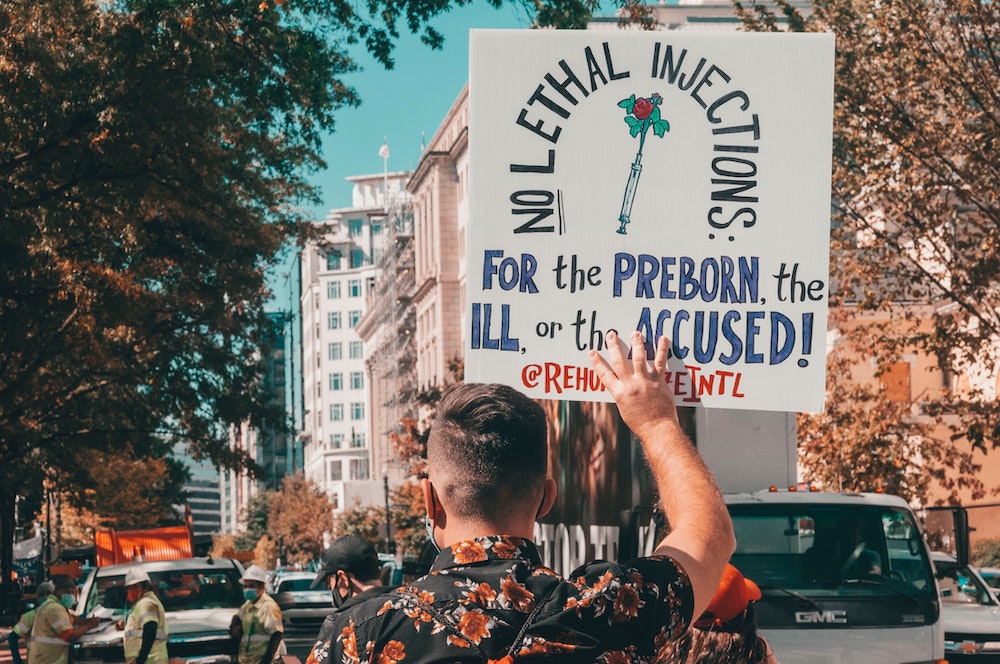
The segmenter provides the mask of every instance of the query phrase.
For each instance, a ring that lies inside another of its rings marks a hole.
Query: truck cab
[[[758,625],[783,664],[832,664],[836,663],[911,664],[943,661],[944,640],[939,597],[930,554],[913,513],[901,498],[883,494],[861,493],[830,493],[773,490],[725,495],[738,543],[731,562],[762,589],[762,597],[755,606]]]

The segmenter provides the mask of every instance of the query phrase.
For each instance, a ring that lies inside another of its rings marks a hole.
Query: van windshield
[[[936,586],[920,530],[908,511],[882,506],[852,506],[798,503],[794,504],[738,504],[729,506],[737,540],[737,549],[732,559],[733,564],[761,587],[765,597],[796,594],[811,598],[824,597],[907,595],[911,597],[936,593]]]
[[[202,569],[190,568],[162,571],[148,571],[151,582],[166,611],[184,611],[200,609],[237,608],[242,604],[243,600],[238,571],[234,568],[222,569],[215,567],[207,567]],[[118,613],[124,611],[126,604],[124,581],[124,574],[118,575],[97,576],[95,583],[96,593],[92,592],[88,602],[87,611],[99,604]]]

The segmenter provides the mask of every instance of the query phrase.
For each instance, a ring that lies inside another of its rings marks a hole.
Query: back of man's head
[[[461,384],[450,391],[440,400],[428,439],[428,467],[434,486],[449,508],[459,517],[489,521],[530,501],[532,505],[539,500],[547,473],[546,417],[543,409],[535,402],[511,387],[497,384]]]

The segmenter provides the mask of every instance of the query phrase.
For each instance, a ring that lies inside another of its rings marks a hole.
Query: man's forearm
[[[143,628],[142,639],[139,652],[136,658],[136,664],[145,664],[151,649],[155,641],[159,625],[155,622],[151,621],[144,624]]]
[[[261,664],[268,664],[273,661],[275,655],[282,639],[283,635],[281,632],[275,632],[269,640],[267,650],[261,660]]]

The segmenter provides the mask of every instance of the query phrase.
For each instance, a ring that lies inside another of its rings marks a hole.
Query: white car
[[[174,560],[128,563],[95,568],[86,576],[76,610],[78,614],[103,618],[101,625],[85,635],[72,645],[71,656],[73,664],[110,664],[124,661],[122,631],[116,630],[114,622],[124,619],[127,610],[124,583],[126,573],[137,566],[146,571],[165,610],[168,634],[168,650],[171,660],[186,660],[188,664],[229,664],[232,641],[229,634],[230,621],[244,600],[240,583],[243,569],[239,562],[230,559],[188,558]]]
[[[977,662],[983,664],[1000,661],[1000,602],[979,574],[969,566],[960,566],[954,557],[946,553],[934,552],[932,556],[935,567],[941,597],[945,635],[945,655],[948,662]]]
[[[316,576],[314,572],[290,572],[286,571],[272,579],[270,594],[281,610],[286,634],[297,631],[304,631],[313,636],[317,633],[327,615],[333,612],[335,608],[332,603],[332,593],[328,585],[321,584],[314,588],[310,588]]]

